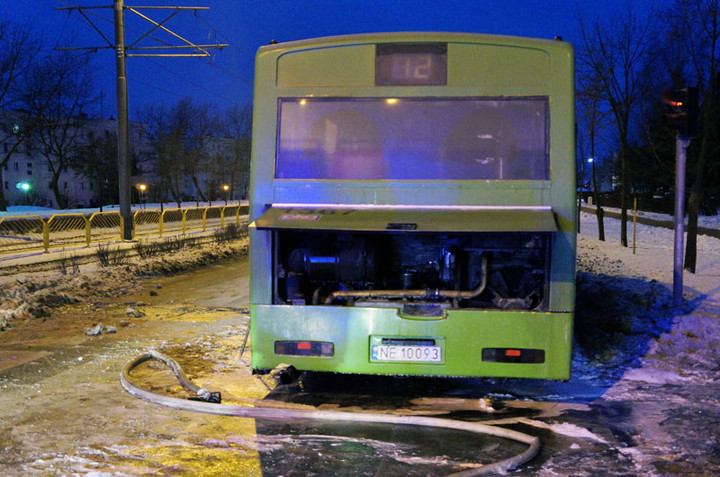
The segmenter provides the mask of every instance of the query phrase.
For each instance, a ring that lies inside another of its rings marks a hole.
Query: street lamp
[[[140,198],[141,206],[143,209],[145,208],[144,203],[144,193],[147,189],[147,185],[143,183],[139,183],[138,185],[137,183],[137,189],[139,190],[140,194]]]
[[[587,162],[591,164],[591,181],[593,192],[597,194],[598,192],[597,187],[596,176],[595,165],[595,161],[593,157],[589,157]]]
[[[229,185],[226,184],[222,186],[223,192],[224,190],[224,196],[225,204],[227,207],[228,199],[228,192],[230,188]]]

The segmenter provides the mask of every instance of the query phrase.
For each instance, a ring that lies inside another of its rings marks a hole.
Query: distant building
[[[158,159],[145,123],[129,122],[132,202],[170,202],[175,200],[169,189],[173,180],[182,201],[211,201],[246,199],[249,178],[249,142],[239,142],[233,139],[209,135],[203,138],[201,149],[192,162],[177,157],[165,173],[158,169]],[[84,158],[63,171],[58,180],[58,191],[69,208],[117,204],[118,199],[116,143],[117,121],[113,119],[92,119],[81,117],[73,121],[72,141],[66,152]],[[34,205],[59,208],[58,200],[52,189],[52,168],[43,152],[42,143],[38,134],[31,134],[34,119],[25,113],[12,111],[0,111],[0,167],[2,188],[7,205]]]
[[[52,171],[47,159],[43,154],[38,137],[31,135],[26,137],[22,133],[22,129],[33,120],[26,113],[10,111],[0,111],[0,163],[4,162],[2,169],[2,186],[5,199],[8,205],[35,205],[53,208],[59,206],[51,187]],[[61,173],[58,183],[59,192],[64,196],[69,208],[98,206],[97,186],[91,179],[72,169],[67,169]],[[92,140],[108,133],[114,138],[117,130],[117,121],[112,119],[82,119],[78,122],[80,130],[74,139],[78,146],[88,145]],[[145,127],[142,123],[132,122],[129,129],[131,149],[135,152],[134,157],[146,157],[149,150],[149,143]]]

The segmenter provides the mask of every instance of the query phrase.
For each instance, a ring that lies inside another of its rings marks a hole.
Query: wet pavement
[[[512,473],[519,475],[717,475],[720,469],[718,381],[674,381],[662,375],[654,382],[643,374],[642,379],[603,380],[586,373],[581,365],[570,382],[354,376],[315,373],[302,375],[297,382],[282,384],[277,375],[252,376],[249,369],[249,351],[238,357],[247,327],[247,259],[243,259],[172,278],[147,279],[138,295],[65,306],[47,320],[34,320],[0,334],[0,475],[202,475],[327,476],[446,475],[505,458],[524,450],[524,444],[457,431],[395,425],[252,419],[191,413],[160,406],[134,398],[121,389],[118,375],[125,364],[148,349],[157,349],[177,360],[194,383],[222,393],[225,404],[251,404],[258,398],[264,406],[435,417],[493,424],[540,437],[543,446],[537,458]],[[133,382],[151,391],[178,397],[188,396],[164,367],[150,361],[133,372]],[[100,322],[117,328],[117,333],[86,336],[84,330]]]

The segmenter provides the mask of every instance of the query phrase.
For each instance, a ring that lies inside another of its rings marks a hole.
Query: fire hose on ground
[[[186,376],[179,365],[172,359],[156,351],[151,351],[141,355],[126,365],[121,373],[121,385],[131,395],[149,402],[181,410],[219,415],[258,419],[291,420],[310,419],[328,421],[408,425],[441,428],[464,431],[512,440],[528,445],[525,451],[512,457],[476,468],[452,474],[453,477],[463,477],[485,475],[504,472],[517,467],[529,461],[539,452],[540,446],[539,438],[513,430],[478,423],[427,417],[332,411],[289,409],[273,407],[249,407],[236,405],[220,404],[220,395],[194,385]],[[196,395],[190,400],[162,395],[144,390],[133,384],[130,379],[130,373],[135,367],[149,360],[159,360],[171,369],[182,386]],[[262,401],[256,400],[256,406],[263,406]]]

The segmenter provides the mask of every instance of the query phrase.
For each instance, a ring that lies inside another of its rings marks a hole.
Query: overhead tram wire
[[[61,37],[65,34],[66,29],[69,22],[69,13],[66,17],[60,30],[60,32],[55,40],[53,48],[57,48],[60,42]],[[31,0],[35,3],[42,6],[46,6],[50,9],[56,7],[48,0]],[[68,4],[67,0],[58,0],[63,3]]]
[[[225,102],[235,102],[237,98],[233,99],[223,96],[186,76],[151,59],[152,63],[195,87],[200,89]],[[213,57],[207,58],[200,58],[204,63],[226,75],[239,81],[248,86],[252,87],[254,82],[217,63]],[[195,15],[196,19],[222,38],[245,57],[252,60],[252,56],[229,40],[227,36],[218,30],[202,17]],[[186,96],[176,91],[163,88],[155,84],[143,81],[137,78],[133,78],[132,83],[180,98]],[[107,25],[114,25],[114,19],[108,17],[95,9],[85,11],[86,15]],[[54,42],[56,49],[67,32],[67,27],[73,11],[69,9],[60,32]],[[164,46],[172,46],[169,42],[152,34],[148,39]],[[31,0],[40,5],[55,8],[49,0]],[[61,4],[71,8],[80,8],[76,4],[67,0],[58,0]],[[144,33],[138,29],[126,24],[126,30],[138,34]],[[113,74],[113,72],[101,65],[94,65],[98,69]],[[104,48],[109,49],[109,45],[97,48]]]
[[[204,86],[153,60],[149,60],[155,65],[199,88],[206,92],[215,96],[224,101],[232,103],[237,100],[218,95],[217,92],[209,89]],[[242,76],[218,64],[211,55],[208,57],[200,57],[199,59],[210,66],[227,75],[238,80],[251,87],[253,86],[253,82]],[[254,62],[254,57],[243,50],[236,45],[225,35],[215,28],[206,20],[195,14],[194,17],[200,22],[206,25],[211,30],[216,33],[231,47],[236,49],[247,58]],[[150,37],[154,40],[167,45],[167,43],[155,37]],[[176,95],[181,97],[183,96],[173,92]]]
[[[254,61],[254,55],[246,52],[241,48],[236,45],[224,34],[216,28],[205,19],[200,17],[199,15],[194,16],[202,23],[203,23],[210,29],[217,34],[227,43],[231,46],[235,48],[242,54],[247,58],[252,61]]]
[[[217,91],[210,90],[201,84],[149,58],[145,58],[157,66],[189,83],[193,86],[199,88],[225,102],[235,102],[237,99],[231,99],[217,94]],[[214,68],[252,87],[252,82],[219,65],[214,61],[208,58],[200,57],[200,60]],[[159,87],[133,78],[133,83],[142,85],[164,93],[168,93],[180,98],[186,96],[175,91]],[[94,10],[89,10],[86,14],[97,20],[100,20],[110,25],[114,25],[114,19],[109,18]],[[172,47],[171,43],[154,35],[149,35],[147,39],[154,41],[163,46]],[[130,31],[137,34],[143,34],[143,31],[126,24],[125,27],[126,31]],[[219,34],[224,38],[227,38],[207,23],[208,22],[196,15],[195,18],[208,25],[211,29]],[[60,0],[63,4],[73,8],[78,6],[66,0]],[[235,47],[242,53],[247,56],[248,55],[235,45],[229,45]],[[33,0],[36,1],[46,1],[44,0]],[[104,67],[99,69],[107,70]]]
[[[195,15],[199,22],[204,24],[213,32],[220,36],[220,38],[232,48],[236,49],[240,53],[250,61],[254,63],[254,55],[247,52],[238,46],[229,38],[206,20],[198,15]],[[253,81],[243,77],[232,71],[220,65],[215,61],[209,57],[202,60],[220,71],[233,77],[252,87],[253,85]]]
[[[202,58],[203,62],[216,69],[238,80],[251,87],[253,87],[253,82],[243,77],[224,67],[219,65],[213,60],[206,59]]]
[[[141,79],[133,78],[132,82],[137,85],[149,88],[159,92],[169,94],[181,98],[185,96],[172,89],[165,89],[155,84],[143,81]],[[95,19],[104,21],[113,25],[113,20],[103,16],[96,12],[89,12],[88,14],[94,17]],[[111,75],[115,75],[115,71],[107,68],[102,65],[95,64],[94,67]],[[152,37],[152,39],[160,43],[163,43],[169,46],[169,43],[165,42],[161,39]],[[129,27],[125,28],[132,31],[135,33],[141,33],[137,29]],[[158,63],[154,63],[158,66],[162,67],[171,73],[176,74],[176,73],[164,67]],[[68,6],[74,6],[65,0],[64,0],[60,0]],[[61,34],[57,39],[56,46],[60,41]],[[69,11],[66,21],[67,24],[71,11]],[[37,2],[43,2],[46,0],[33,0]],[[182,79],[189,81],[186,77]],[[215,93],[211,91],[205,90],[211,93]],[[65,25],[62,30],[65,31]],[[222,98],[223,100],[227,100],[227,98]]]
[[[98,20],[100,20],[110,25],[114,28],[115,19],[104,16],[95,10],[106,10],[112,12],[112,8],[109,6],[87,7],[82,7],[71,3],[66,0],[59,0],[70,8],[69,12],[72,13],[73,8],[79,10],[89,8],[88,12],[82,16],[91,16]],[[170,47],[173,45],[165,40],[152,35],[148,35],[147,38],[152,40],[164,46]],[[126,32],[128,31],[140,35],[144,33],[144,30],[140,30],[129,25],[126,22],[123,26]],[[102,47],[106,49],[111,47]],[[34,0],[37,1],[44,1],[42,0]]]
[[[218,94],[218,92],[207,88],[203,85],[183,76],[179,73],[167,67],[152,59],[147,58],[145,59],[149,61],[155,65],[173,75],[206,92],[209,93],[218,98],[231,103],[237,101],[234,99],[228,98]],[[175,94],[181,97],[187,95],[179,95],[173,92]]]

